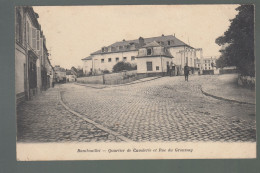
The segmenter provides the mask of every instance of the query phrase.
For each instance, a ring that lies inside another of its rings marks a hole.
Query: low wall
[[[109,85],[120,84],[128,83],[142,78],[147,77],[147,76],[137,74],[137,71],[135,70],[133,71],[128,71],[117,73],[107,74],[96,76],[85,77],[79,78],[78,77],[77,82],[81,83],[92,84],[105,84]]]
[[[228,74],[237,73],[237,69],[220,69],[219,72],[219,74]]]
[[[245,76],[241,76],[241,74],[238,78],[238,85],[241,86],[252,89],[255,89],[256,78],[255,77]]]
[[[103,84],[103,76],[101,75],[99,76],[93,76],[85,77],[77,78],[77,82],[79,83],[92,84]]]

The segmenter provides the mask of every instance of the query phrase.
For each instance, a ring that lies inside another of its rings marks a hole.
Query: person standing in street
[[[167,75],[170,75],[170,67],[168,63],[167,66]]]
[[[173,74],[173,62],[171,62],[170,65],[170,76],[174,75]]]
[[[188,82],[189,70],[190,72],[189,67],[187,64],[187,62],[184,68],[185,82],[186,80]]]

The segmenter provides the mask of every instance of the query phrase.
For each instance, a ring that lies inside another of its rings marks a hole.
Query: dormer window
[[[153,49],[149,48],[147,50],[147,55],[151,55],[152,54],[152,50]]]

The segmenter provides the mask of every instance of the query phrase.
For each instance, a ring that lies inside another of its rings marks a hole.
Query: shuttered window
[[[40,51],[40,32],[41,31],[37,30],[37,42],[36,45],[37,43],[36,49],[37,47],[37,51]]]
[[[37,42],[36,44],[37,40],[37,30],[33,27],[31,28],[32,34],[32,44],[31,45],[34,50],[36,50],[36,46]]]

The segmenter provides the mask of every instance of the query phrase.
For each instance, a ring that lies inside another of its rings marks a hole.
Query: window
[[[147,49],[147,55],[151,55],[152,53],[152,49]]]
[[[16,38],[18,42],[22,43],[22,20],[21,15],[19,11],[17,11],[16,16]]]
[[[147,66],[147,71],[153,71],[152,64],[152,62],[146,62]]]
[[[40,32],[41,31],[37,30],[37,46],[36,46],[38,51],[40,51]]]
[[[126,61],[127,59],[127,57],[123,57],[123,60]]]
[[[171,41],[168,41],[168,45],[172,44],[171,43]]]
[[[131,61],[134,61],[135,60],[135,56],[131,56]]]
[[[31,45],[34,50],[36,50],[37,38],[37,32],[36,28],[33,27],[31,28],[32,32],[32,45]]]
[[[101,63],[104,63],[104,59],[101,59]]]
[[[110,58],[108,58],[108,62],[111,62],[113,60]]]
[[[118,56],[116,59],[116,62],[120,61],[119,60]]]
[[[159,66],[156,66],[156,70],[159,70]]]

